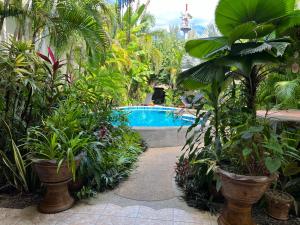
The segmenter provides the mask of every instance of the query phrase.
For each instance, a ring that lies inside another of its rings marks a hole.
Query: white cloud
[[[170,23],[179,19],[182,13],[185,9],[185,4],[188,3],[189,7],[189,11],[193,18],[197,19],[197,21],[201,21],[201,25],[205,25],[214,20],[214,13],[218,0],[150,0],[150,3],[148,7],[148,11],[156,17],[157,24],[155,25],[158,27],[162,27],[167,28]],[[141,2],[146,2],[146,0],[142,0]]]

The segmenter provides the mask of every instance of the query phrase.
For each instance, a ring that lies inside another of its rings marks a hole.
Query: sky
[[[203,28],[209,23],[214,21],[214,12],[218,2],[218,0],[150,0],[150,3],[148,7],[149,12],[156,17],[156,28],[164,28],[168,30],[169,24],[174,25],[180,25],[180,18],[181,14],[185,9],[185,4],[188,3],[189,7],[189,11],[193,18],[191,21],[193,30],[194,29],[200,33]],[[140,0],[140,2],[147,2],[147,0]]]

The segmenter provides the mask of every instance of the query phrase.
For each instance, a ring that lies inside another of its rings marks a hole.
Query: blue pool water
[[[124,107],[117,110],[127,115],[128,121],[128,125],[134,127],[172,127],[189,126],[193,124],[194,118],[190,116],[181,116],[174,114],[177,108],[159,107]]]

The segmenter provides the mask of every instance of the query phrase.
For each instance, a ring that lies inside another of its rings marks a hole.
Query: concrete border
[[[182,146],[185,144],[186,140],[186,133],[188,128],[189,127],[186,126],[182,127],[133,127],[133,129],[139,133],[148,145],[148,146],[152,148],[171,147]]]

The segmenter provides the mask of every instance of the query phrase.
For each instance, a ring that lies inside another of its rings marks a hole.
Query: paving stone
[[[100,216],[97,221],[96,225],[135,225],[135,218],[124,217],[108,216]]]
[[[105,209],[107,205],[108,204],[93,204],[93,205],[82,203],[80,203],[76,205],[71,209],[69,211],[73,213],[83,213],[92,214],[103,215]]]
[[[103,215],[112,216],[126,217],[130,217],[134,218],[137,217],[139,209],[139,206],[133,206],[121,207],[117,205],[112,204],[108,204],[104,211],[103,210]]]
[[[146,219],[159,220],[169,220],[173,221],[173,215],[174,209],[168,208],[167,209],[155,210],[149,207],[141,206],[138,213],[137,217],[140,218]]]
[[[69,214],[62,220],[55,224],[56,225],[94,225],[97,223],[99,216],[100,215],[84,214]]]
[[[172,221],[156,220],[147,219],[137,218],[134,225],[173,225],[173,222]]]

